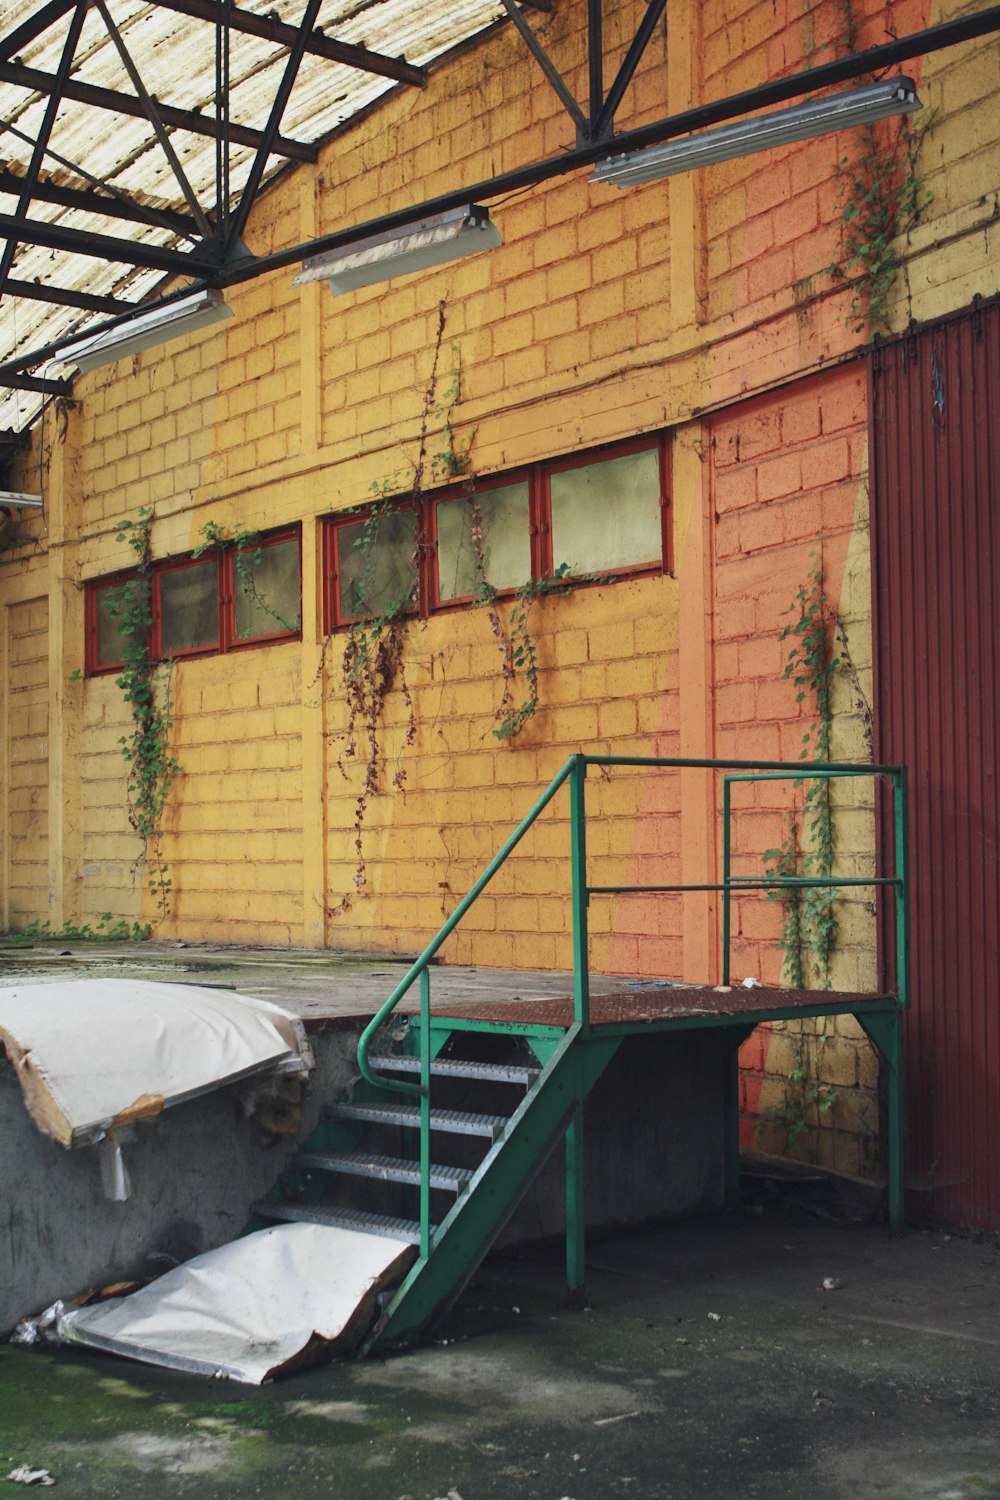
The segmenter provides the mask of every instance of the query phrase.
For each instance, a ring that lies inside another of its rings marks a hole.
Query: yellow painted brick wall
[[[48,908],[48,816],[49,808],[48,757],[49,716],[48,709],[47,598],[40,597],[9,604],[3,612],[3,657],[4,661],[3,706],[4,802],[7,826],[4,897],[10,924],[19,925],[32,918],[45,918]]]

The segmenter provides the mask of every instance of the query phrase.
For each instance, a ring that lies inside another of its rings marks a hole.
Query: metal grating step
[[[420,1110],[418,1106],[390,1103],[350,1103],[333,1105],[326,1112],[327,1118],[361,1120],[416,1129],[420,1129]],[[483,1137],[495,1141],[508,1122],[508,1116],[446,1110],[432,1110],[430,1117],[430,1128],[437,1131]]]
[[[510,1083],[531,1086],[540,1075],[541,1069],[533,1066],[492,1064],[484,1062],[443,1059],[431,1061],[430,1069],[432,1077],[447,1077]],[[373,1055],[368,1059],[372,1067],[393,1072],[420,1073],[420,1058],[407,1056]]]
[[[358,1176],[370,1179],[416,1185],[420,1184],[420,1164],[411,1160],[362,1152],[331,1151],[327,1152],[302,1152],[294,1158],[293,1165],[298,1168],[315,1169]],[[473,1176],[473,1170],[455,1166],[430,1165],[430,1187],[459,1193]]]
[[[315,1204],[275,1203],[261,1201],[254,1204],[251,1211],[256,1217],[284,1221],[312,1223],[329,1227],[343,1227],[379,1236],[397,1239],[416,1244],[420,1244],[420,1224],[415,1221],[330,1205]]]

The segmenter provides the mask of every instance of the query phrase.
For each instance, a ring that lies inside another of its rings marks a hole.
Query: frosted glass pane
[[[477,492],[481,521],[481,546],[486,580],[495,590],[517,589],[531,579],[531,564],[528,484],[520,483]],[[473,507],[465,496],[441,502],[437,508],[439,599],[445,601],[475,595],[479,579],[476,551],[472,535]]]
[[[100,589],[95,593],[96,632],[95,665],[99,667],[120,663],[124,660],[129,638],[116,617],[119,612],[119,604],[125,589],[136,591],[150,586],[136,579],[124,584]]]
[[[233,562],[233,596],[236,637],[239,641],[299,629],[301,610],[298,538],[290,538],[255,549],[252,545],[244,549],[241,562],[247,575],[245,581]]]
[[[219,624],[218,561],[215,557],[180,568],[159,573],[160,632],[160,651],[164,657],[186,651],[211,648],[219,646]]]
[[[573,573],[598,573],[662,560],[659,463],[657,450],[648,450],[554,473],[550,476],[553,566],[568,564]]]
[[[417,587],[415,560],[416,515],[413,511],[391,513],[378,521],[372,547],[364,547],[365,523],[361,521],[340,527],[336,534],[338,565],[338,610],[341,620],[388,614],[413,602]]]

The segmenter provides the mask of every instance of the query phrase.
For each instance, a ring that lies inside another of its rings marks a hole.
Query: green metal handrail
[[[360,1073],[374,1087],[410,1094],[420,1100],[420,1254],[425,1260],[430,1251],[430,987],[429,964],[471,906],[567,780],[570,786],[571,882],[574,1018],[582,1038],[589,1034],[589,970],[587,909],[591,895],[714,892],[723,893],[722,983],[729,983],[732,897],[733,891],[817,888],[847,886],[888,887],[895,888],[897,1003],[907,1005],[907,803],[905,767],[837,762],[814,763],[578,754],[570,757],[363,1031],[357,1047]],[[617,766],[681,770],[692,769],[727,772],[723,782],[723,878],[721,882],[656,886],[589,886],[586,877],[586,774],[589,766]],[[895,875],[866,877],[740,876],[731,871],[732,784],[740,781],[830,779],[838,777],[885,777],[893,783]],[[420,986],[420,1084],[392,1081],[372,1070],[368,1053],[374,1036],[417,979]]]

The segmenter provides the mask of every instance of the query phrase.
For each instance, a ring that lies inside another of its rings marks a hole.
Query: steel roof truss
[[[574,97],[549,56],[513,0],[501,0],[503,7],[576,126],[578,137],[587,133],[587,121]]]
[[[423,87],[428,83],[426,69],[410,64],[403,58],[395,59],[359,46],[338,41],[328,37],[320,30],[311,30],[305,45],[305,52],[369,73],[386,77],[400,83]],[[272,15],[258,15],[230,5],[228,24],[233,30],[265,39],[283,47],[294,45],[299,28],[284,22]],[[218,9],[217,0],[152,0],[158,7],[215,23]]]
[[[28,300],[33,300],[112,315],[127,311],[131,304],[118,298],[73,290],[53,287],[41,283],[27,282],[8,277],[6,288],[8,295]]]
[[[0,60],[8,60],[17,55],[19,51],[45,32],[52,24],[73,8],[78,0],[50,0],[50,3],[42,5],[35,14],[6,36],[0,39]]]
[[[204,239],[211,239],[213,231],[193,190],[160,116],[157,106],[146,89],[139,72],[120,32],[109,12],[105,0],[94,0],[109,35],[117,51],[128,76],[143,106],[144,112],[169,163],[175,178]]]
[[[142,118],[147,118],[142,102],[132,95],[70,79],[62,92],[63,97],[121,114]],[[54,75],[10,61],[0,61],[0,82],[8,82],[40,94],[50,94],[56,86]],[[216,137],[217,126],[210,116],[204,116],[196,111],[169,106],[160,102],[158,106],[160,116],[165,124],[203,136]],[[273,152],[294,160],[314,162],[318,154],[318,146],[279,136],[274,143]],[[234,142],[256,148],[261,140],[261,131],[241,126],[230,126],[231,137]]]
[[[191,220],[175,211],[162,210],[135,202],[118,193],[108,185],[108,193],[63,186],[41,177],[35,183],[33,194],[34,199],[87,213],[97,214],[167,229],[175,233],[191,237],[194,227]],[[25,179],[23,175],[0,168],[0,196],[20,196]],[[46,155],[53,155],[50,148]]]
[[[591,128],[593,141],[601,141],[610,137],[614,128],[614,116],[624,94],[632,80],[636,69],[657,24],[665,10],[666,0],[650,0],[644,16],[608,93],[595,118],[592,104]]]
[[[282,78],[276,93],[266,125],[238,205],[231,216],[226,235],[224,260],[229,258],[241,238],[249,214],[256,197],[277,132],[302,62],[322,0],[307,0],[300,24],[290,48]],[[105,0],[97,0],[102,6]]]
[[[87,255],[95,258],[160,270],[167,273],[210,278],[215,278],[217,268],[212,262],[197,255],[139,241],[121,239],[38,220],[22,220],[17,215],[0,214],[0,239],[15,239],[38,246]]]
[[[63,96],[90,0],[77,0],[76,8],[69,25],[52,91],[47,102],[42,123],[32,153],[19,198],[16,213],[17,219],[26,218],[51,133]],[[17,249],[17,237],[9,237],[0,260],[0,299],[3,292]]]

